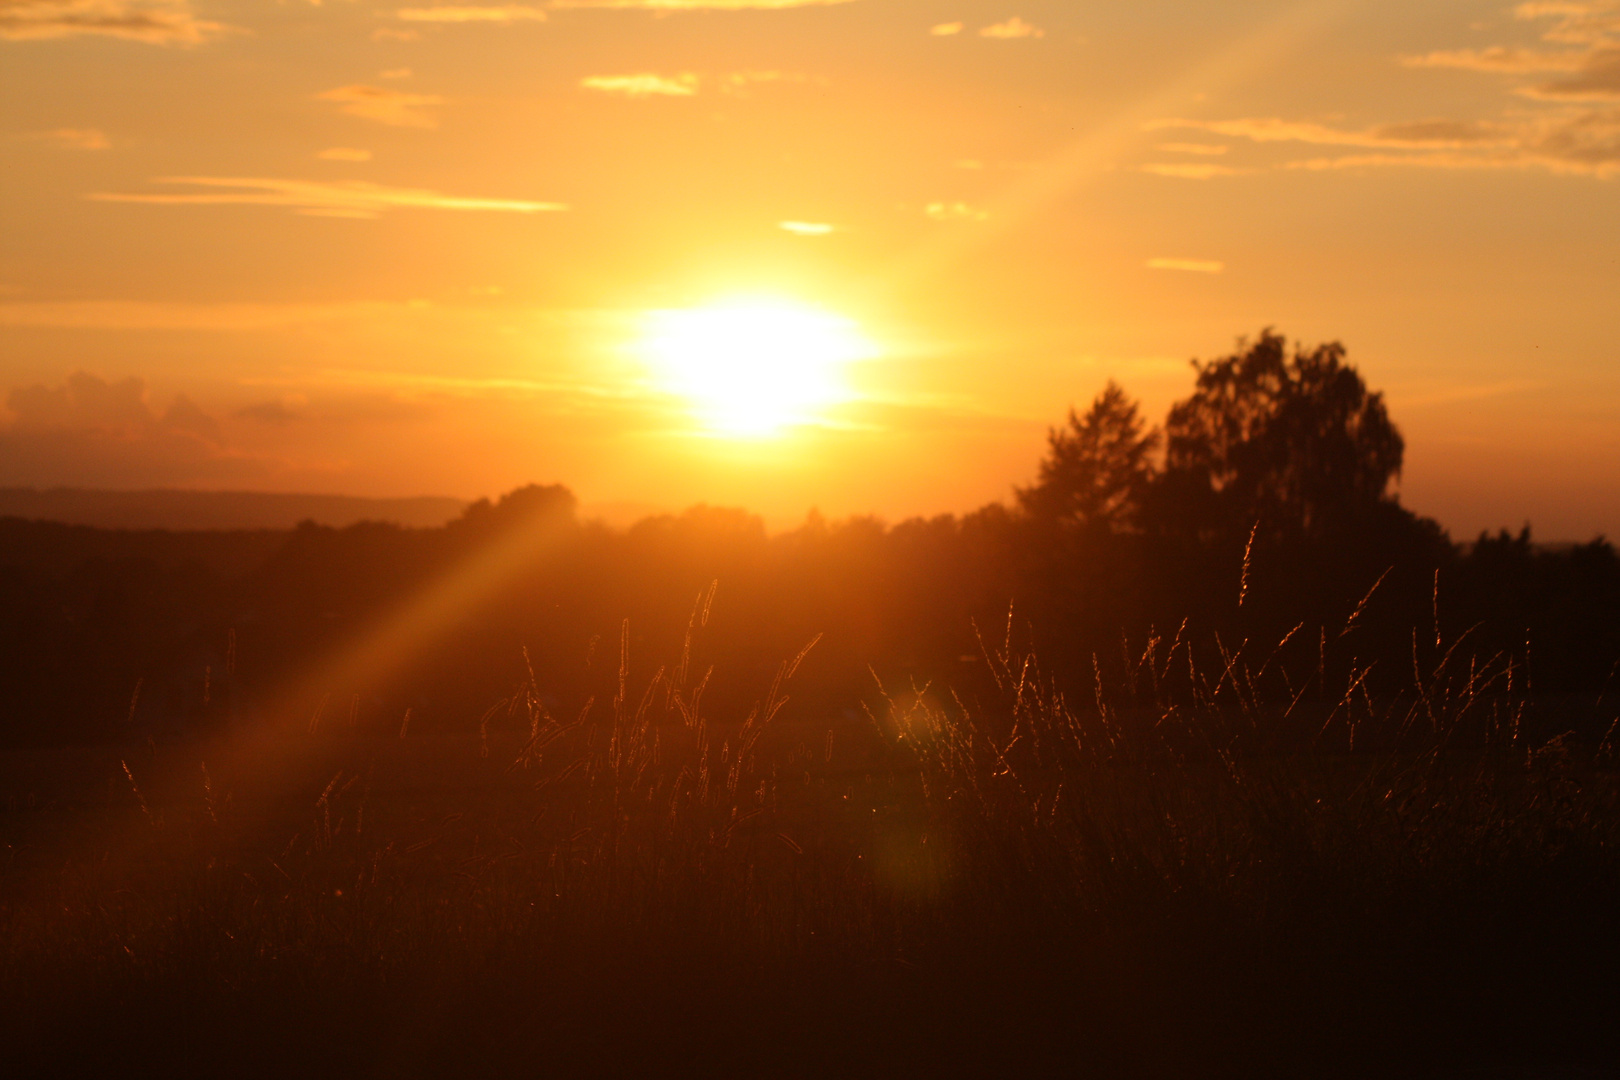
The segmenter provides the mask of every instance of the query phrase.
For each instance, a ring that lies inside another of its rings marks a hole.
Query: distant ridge
[[[219,530],[290,529],[305,519],[340,528],[362,521],[390,522],[413,527],[437,527],[460,515],[467,504],[450,497],[374,498],[336,495],[174,490],[115,491],[63,488],[41,490],[26,488],[0,488],[0,516],[118,529]]]

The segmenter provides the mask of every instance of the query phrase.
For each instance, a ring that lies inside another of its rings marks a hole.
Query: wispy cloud
[[[1387,147],[1452,148],[1500,143],[1508,137],[1503,132],[1488,124],[1440,119],[1383,125],[1361,130],[1335,128],[1316,123],[1268,117],[1209,121],[1178,119],[1154,120],[1145,125],[1147,130],[1180,129],[1198,130],[1262,143],[1291,142],[1376,148]]]
[[[628,74],[588,76],[580,80],[580,85],[586,89],[636,98],[663,96],[681,97],[694,95],[697,91],[699,80],[697,75],[687,72],[666,76],[650,72]]]
[[[1209,274],[1219,274],[1225,269],[1224,263],[1220,261],[1169,257],[1157,257],[1146,260],[1145,266],[1150,269],[1179,271]]]
[[[713,78],[723,91],[734,93],[743,93],[748,88],[755,85],[779,83],[799,84],[812,82],[825,83],[825,79],[794,72],[788,72],[777,70],[747,70],[727,73]]]
[[[429,7],[402,8],[396,11],[396,17],[406,22],[435,23],[509,23],[546,21],[547,15],[544,9],[523,5],[481,6],[440,5]]]
[[[1249,170],[1213,163],[1201,163],[1176,162],[1172,163],[1150,163],[1140,166],[1141,171],[1157,176],[1181,179],[1204,180],[1218,177],[1239,175]]]
[[[988,219],[989,215],[987,211],[963,202],[947,202],[941,201],[927,204],[923,211],[929,218],[939,221],[960,220],[983,221]]]
[[[392,126],[430,128],[437,126],[437,116],[425,110],[444,104],[444,99],[436,95],[415,94],[372,86],[356,84],[337,88],[315,95],[318,100],[337,103],[344,113]]]
[[[1283,162],[1282,168],[1313,171],[1391,167],[1451,169],[1511,169],[1538,168],[1553,172],[1609,178],[1620,174],[1620,109],[1565,111],[1516,116],[1493,122],[1461,121],[1438,119],[1388,124],[1362,129],[1342,129],[1316,123],[1272,118],[1246,118],[1216,121],[1162,120],[1149,123],[1149,129],[1190,128],[1261,143],[1299,143],[1376,151],[1366,153]],[[1142,166],[1143,170],[1159,175],[1198,179],[1238,172],[1213,165],[1153,165]]]
[[[1026,22],[1019,17],[1015,16],[1007,20],[981,28],[978,32],[981,37],[1008,40],[1044,37],[1044,30]]]
[[[815,6],[828,6],[852,2],[854,0],[553,0],[550,6],[557,8],[596,8],[645,9],[669,11],[690,10],[770,10]]]
[[[823,236],[837,231],[837,227],[829,223],[813,222],[790,220],[779,221],[777,227],[792,234],[802,236]]]
[[[303,215],[356,218],[374,218],[391,209],[420,208],[445,210],[529,213],[567,210],[566,204],[525,200],[480,198],[447,195],[428,189],[390,187],[362,181],[326,182],[261,178],[173,177],[155,179],[155,183],[187,186],[206,190],[162,193],[93,193],[86,197],[95,201],[157,205],[252,205],[285,207]]]
[[[1353,128],[1273,117],[1208,120],[1164,119],[1145,125],[1150,130],[1177,129],[1196,130],[1262,144],[1298,144],[1353,149],[1360,152],[1282,161],[1274,167],[1313,171],[1400,168],[1455,170],[1533,169],[1606,179],[1620,176],[1620,107],[1592,107],[1583,103],[1620,102],[1620,0],[1532,0],[1512,9],[1517,20],[1542,22],[1541,47],[1499,44],[1478,48],[1440,50],[1398,58],[1408,68],[1440,68],[1516,77],[1512,92],[1543,105],[1513,108],[1489,120],[1426,119]],[[1551,74],[1560,78],[1525,85],[1523,76]],[[1164,175],[1177,175],[1172,166],[1152,165],[1143,168]]]
[[[960,21],[935,24],[929,30],[929,34],[935,36],[953,36],[959,34],[964,28],[964,23]]]
[[[695,95],[705,86],[733,94],[744,94],[755,85],[775,83],[801,83],[813,81],[803,74],[770,70],[757,70],[711,75],[688,72],[666,75],[650,72],[589,76],[580,80],[580,85],[586,89],[636,98],[657,97],[687,97]]]
[[[1572,51],[1552,53],[1542,50],[1500,46],[1481,49],[1439,50],[1425,54],[1404,56],[1400,60],[1404,66],[1416,68],[1443,68],[1485,72],[1517,74],[1578,70],[1587,59],[1584,51]]]
[[[364,162],[372,160],[372,152],[366,149],[343,147],[334,147],[323,150],[316,155],[321,160],[353,162]]]
[[[1520,92],[1526,96],[1544,100],[1589,101],[1620,101],[1620,48],[1607,48],[1594,51],[1583,66],[1569,78],[1523,88]]]
[[[218,421],[185,396],[177,396],[163,409],[154,407],[144,380],[135,377],[113,381],[82,371],[71,374],[61,386],[32,385],[11,388],[5,400],[10,421],[0,422],[0,484],[64,483],[122,487],[238,479],[264,472],[266,463],[225,446]]]
[[[98,129],[88,128],[62,128],[38,133],[36,137],[60,147],[68,149],[96,151],[108,149],[112,144],[106,135]]]
[[[1569,74],[1568,78],[1517,88],[1520,95],[1545,100],[1584,101],[1620,100],[1620,0],[1551,0],[1519,4],[1514,10],[1515,18],[1527,21],[1553,20],[1540,37],[1555,48],[1545,49],[1499,46],[1476,49],[1441,50],[1400,59],[1408,66],[1449,68],[1509,75],[1548,73]]]
[[[0,303],[0,326],[80,330],[255,332],[336,322],[395,322],[420,309],[404,303],[354,302],[330,304],[200,303],[110,300],[14,300]]]
[[[83,36],[104,36],[159,45],[195,45],[229,32],[229,26],[197,18],[187,0],[0,0],[0,40],[39,40]]]
[[[1157,144],[1156,149],[1165,152],[1191,154],[1205,156],[1217,156],[1226,154],[1230,148],[1226,145],[1178,142]]]

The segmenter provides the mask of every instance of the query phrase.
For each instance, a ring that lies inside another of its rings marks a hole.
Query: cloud
[[[775,10],[814,6],[829,6],[853,2],[853,0],[553,0],[550,6],[554,8],[586,8],[647,9],[661,11],[702,10]]]
[[[1175,128],[1199,130],[1260,143],[1296,143],[1357,149],[1361,152],[1283,161],[1280,168],[1313,171],[1382,168],[1423,168],[1449,170],[1538,169],[1554,173],[1607,179],[1620,177],[1620,108],[1582,106],[1620,101],[1620,0],[1533,0],[1512,9],[1518,20],[1548,22],[1539,36],[1552,48],[1495,45],[1474,49],[1441,50],[1399,59],[1407,67],[1453,69],[1508,76],[1556,74],[1561,78],[1513,88],[1516,94],[1547,105],[1538,112],[1517,108],[1493,120],[1428,119],[1349,129],[1272,117],[1206,121],[1170,119],[1148,123],[1148,130]]]
[[[408,303],[360,302],[317,304],[197,303],[108,300],[77,300],[69,301],[0,301],[0,327],[22,327],[76,330],[188,331],[197,332],[257,332],[338,322],[395,323],[422,309]]]
[[[649,72],[632,74],[587,76],[579,81],[583,88],[635,98],[662,96],[690,96],[696,93],[699,80],[695,74],[687,72],[668,77]]]
[[[732,72],[720,75],[700,75],[691,71],[667,76],[651,72],[589,76],[580,80],[580,85],[585,89],[637,98],[664,96],[685,97],[696,95],[704,85],[716,86],[723,92],[744,96],[752,85],[771,83],[805,83],[813,80],[802,74],[770,70]]]
[[[396,17],[407,22],[442,23],[510,23],[530,21],[544,21],[548,18],[544,10],[526,5],[478,6],[440,5],[426,8],[404,8],[396,11]]]
[[[1224,155],[1229,150],[1228,146],[1197,143],[1173,142],[1158,144],[1156,148],[1161,151],[1168,152],[1212,156]]]
[[[1570,78],[1524,88],[1520,92],[1524,95],[1545,100],[1596,101],[1620,100],[1620,48],[1607,48],[1591,52],[1582,68]]]
[[[988,212],[961,202],[941,202],[928,203],[923,212],[930,218],[937,221],[956,220],[982,221],[989,218]]]
[[[171,193],[93,193],[86,197],[95,201],[163,205],[255,205],[288,207],[303,215],[360,218],[374,218],[388,210],[406,208],[527,213],[566,210],[564,203],[451,196],[427,189],[389,187],[364,181],[327,182],[260,178],[171,177],[154,179],[155,183],[200,187],[208,190]]]
[[[983,27],[978,32],[980,36],[995,39],[1011,40],[1015,39],[1044,37],[1045,31],[1026,22],[1015,16],[1005,21]]]
[[[83,36],[105,36],[159,45],[196,45],[226,33],[231,29],[220,23],[197,19],[186,0],[0,0],[0,40],[39,40]]]
[[[429,128],[438,126],[436,117],[423,109],[443,105],[444,99],[436,95],[415,94],[359,84],[332,89],[316,95],[316,99],[339,104],[343,113],[393,126]]]
[[[63,128],[40,133],[37,137],[63,148],[94,151],[108,149],[111,144],[107,136],[98,129]]]
[[[272,400],[237,409],[235,416],[275,426],[286,426],[301,418],[299,414],[291,409],[283,400]]]
[[[837,230],[837,226],[827,223],[786,220],[778,222],[778,228],[793,234],[801,236],[825,236]]]
[[[1581,3],[1570,0],[1541,0],[1517,4],[1514,10],[1515,17],[1521,20],[1557,19],[1556,23],[1542,35],[1544,40],[1561,43],[1598,46],[1615,44],[1620,37],[1620,3],[1615,0],[1587,0]]]
[[[126,487],[238,479],[264,473],[264,463],[231,450],[224,444],[218,422],[185,396],[178,396],[161,412],[153,407],[144,381],[133,377],[113,382],[82,370],[69,376],[61,386],[38,385],[12,388],[6,400],[11,421],[0,424],[0,484],[57,484]]]
[[[1402,65],[1415,68],[1443,68],[1473,71],[1519,74],[1538,72],[1579,70],[1587,55],[1583,52],[1548,53],[1540,50],[1494,46],[1484,49],[1440,50],[1421,55],[1400,57]]]
[[[1339,129],[1315,123],[1271,118],[1246,118],[1218,121],[1162,120],[1149,123],[1148,129],[1191,128],[1262,143],[1299,142],[1314,145],[1348,147],[1378,152],[1284,162],[1282,168],[1313,171],[1382,167],[1421,167],[1441,169],[1507,169],[1540,168],[1552,172],[1609,178],[1620,174],[1620,108],[1522,115],[1494,122],[1460,121],[1437,119],[1380,125],[1363,129]],[[1200,179],[1239,172],[1212,165],[1144,165],[1142,170],[1159,175]]]
[[[316,155],[320,160],[354,162],[364,162],[372,160],[373,156],[371,150],[343,147],[333,147],[321,151]]]
[[[1141,171],[1154,175],[1165,177],[1183,179],[1204,180],[1222,176],[1239,175],[1249,170],[1213,163],[1178,163],[1151,163],[1140,166]]]
[[[1519,20],[1556,20],[1541,34],[1542,40],[1563,47],[1553,50],[1500,46],[1477,49],[1444,50],[1400,58],[1406,66],[1449,68],[1501,74],[1567,73],[1573,77],[1518,89],[1521,95],[1543,100],[1594,101],[1620,100],[1620,0],[1590,0],[1586,2],[1557,1],[1521,3],[1513,11]]]
[[[964,22],[957,21],[933,25],[929,30],[929,34],[935,36],[953,36],[959,34],[964,28]]]
[[[1506,136],[1494,126],[1475,122],[1438,119],[1392,124],[1361,130],[1338,129],[1315,123],[1270,117],[1209,121],[1178,119],[1159,119],[1144,125],[1147,130],[1178,129],[1198,130],[1262,143],[1290,142],[1375,148],[1389,147],[1451,148],[1499,142]]]
[[[1218,274],[1224,271],[1224,263],[1220,261],[1182,258],[1157,257],[1146,260],[1145,267],[1152,269],[1179,271],[1209,274]]]

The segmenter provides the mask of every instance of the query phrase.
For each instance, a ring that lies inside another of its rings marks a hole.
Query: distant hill
[[[215,530],[290,529],[305,519],[340,528],[361,521],[380,521],[415,527],[437,527],[460,515],[466,504],[459,499],[432,496],[386,499],[336,495],[174,490],[114,491],[61,488],[48,489],[0,488],[0,516],[118,529]]]

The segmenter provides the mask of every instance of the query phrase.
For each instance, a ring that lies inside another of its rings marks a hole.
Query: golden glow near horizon
[[[706,431],[719,435],[756,438],[778,434],[788,427],[824,420],[823,408],[853,397],[845,372],[850,363],[875,356],[875,347],[862,337],[852,320],[809,306],[773,299],[743,299],[692,308],[648,312],[640,349],[661,388],[684,399]]]

